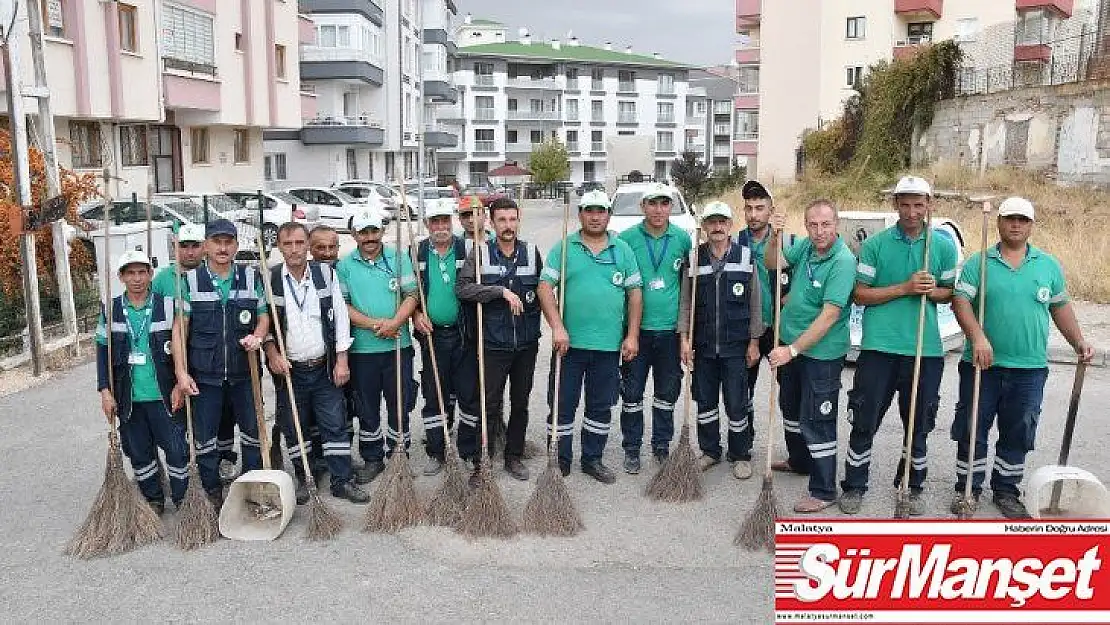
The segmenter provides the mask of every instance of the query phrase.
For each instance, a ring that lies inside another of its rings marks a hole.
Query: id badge
[[[665,287],[665,281],[661,278],[656,278],[649,283],[649,288],[652,290],[663,290]]]
[[[130,365],[140,366],[144,366],[147,362],[146,355],[141,352],[133,352],[129,354],[128,361]]]

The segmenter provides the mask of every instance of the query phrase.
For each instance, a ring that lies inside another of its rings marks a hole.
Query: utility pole
[[[26,220],[26,212],[31,204],[30,168],[21,76],[20,35],[13,32],[19,30],[13,27],[10,31],[6,25],[0,25],[0,35],[4,40],[2,53],[6,82],[6,92],[11,140],[11,153],[17,202],[20,207],[21,218]],[[20,253],[22,266],[23,290],[33,375],[37,377],[43,373],[44,355],[34,232],[24,231],[20,236]],[[18,11],[19,2],[14,4],[14,11]],[[16,24],[18,20],[12,19],[10,24]]]
[[[422,35],[424,21],[423,2],[416,2],[416,10],[421,36],[418,37],[417,71],[419,83],[419,98],[417,135],[418,141],[417,173],[418,177],[418,201],[419,223],[417,230],[422,234],[425,223],[424,179],[425,175],[425,136],[426,130],[425,109],[426,105],[425,98],[425,79],[423,61],[424,44]]]
[[[60,177],[56,154],[56,139],[43,46],[44,28],[40,2],[27,1],[28,12],[29,36],[35,76],[35,88],[32,94],[37,98],[38,110],[39,149],[44,154],[48,199],[61,195]],[[67,336],[72,337],[71,356],[79,357],[80,346],[69,256],[69,246],[65,236],[65,218],[52,222],[52,237],[55,262],[55,273],[64,327]]]

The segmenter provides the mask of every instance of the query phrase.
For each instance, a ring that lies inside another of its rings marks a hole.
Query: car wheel
[[[277,245],[278,233],[279,228],[276,224],[268,223],[262,227],[262,238],[267,249],[271,249]]]

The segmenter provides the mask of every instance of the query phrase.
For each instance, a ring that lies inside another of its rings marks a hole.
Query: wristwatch
[[[788,347],[790,353],[792,358],[796,358],[798,356],[798,352],[796,348],[795,348],[793,344],[789,344]]]

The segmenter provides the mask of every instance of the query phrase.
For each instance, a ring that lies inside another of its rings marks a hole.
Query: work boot
[[[839,500],[839,509],[845,514],[853,515],[859,513],[862,507],[862,503],[864,491],[856,489],[844,491]]]
[[[310,497],[306,481],[298,478],[295,493],[296,501],[297,505],[304,505],[308,503]]]
[[[616,476],[613,471],[606,466],[601,460],[582,463],[582,470],[584,474],[588,475],[598,481],[605,484],[611,484],[616,482]]]
[[[999,494],[995,493],[993,497],[993,502],[1007,519],[1030,519],[1032,518],[1025,506],[1020,500],[1017,495],[1006,493]]]
[[[967,500],[963,492],[958,492],[954,496],[950,506],[950,511],[952,514],[959,515],[962,511],[964,505]],[[970,509],[973,513],[978,509],[980,494],[973,492],[971,498],[970,505]]]
[[[925,502],[920,491],[911,491],[909,495],[909,512],[910,516],[920,516],[924,515],[925,509]]]
[[[835,500],[824,500],[816,498],[812,496],[806,496],[795,504],[793,510],[798,513],[809,514],[819,512],[835,504]]]
[[[733,475],[736,479],[743,480],[751,478],[753,473],[750,461],[744,460],[740,460],[733,463],[732,470]]]
[[[222,489],[218,489],[207,493],[208,498],[212,504],[215,511],[218,515],[222,507],[224,501],[224,497]]]
[[[338,488],[333,487],[331,490],[333,497],[344,499],[355,504],[365,504],[369,502],[370,496],[355,484],[353,480],[344,483]]]
[[[150,507],[159,517],[163,516],[165,509],[165,502],[162,500],[148,500],[147,502]]]
[[[641,461],[638,453],[632,452],[626,452],[623,467],[624,471],[629,474],[634,475],[639,474],[641,467]]]
[[[520,481],[527,481],[530,477],[530,471],[523,463],[519,457],[509,457],[505,459],[504,466],[506,471],[514,478]]]
[[[444,462],[442,459],[435,456],[429,456],[422,472],[424,476],[433,476],[438,474],[444,469]]]
[[[661,465],[668,459],[669,455],[669,448],[658,448],[653,451],[654,457],[657,463]]]
[[[720,458],[715,458],[709,455],[702,455],[698,460],[698,465],[701,471],[706,471],[721,462]]]
[[[355,480],[357,484],[361,485],[370,483],[385,470],[385,463],[381,460],[369,461],[364,463],[363,467],[355,471]]]

